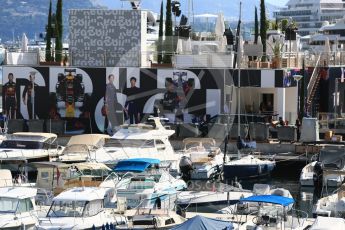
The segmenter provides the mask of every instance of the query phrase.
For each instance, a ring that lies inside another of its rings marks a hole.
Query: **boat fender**
[[[258,173],[259,175],[263,172],[262,171],[261,165],[258,165]]]
[[[157,220],[155,216],[154,216],[152,221],[153,221],[154,228],[156,229],[158,227],[157,222]]]

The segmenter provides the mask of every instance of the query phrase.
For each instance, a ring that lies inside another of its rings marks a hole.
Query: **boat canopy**
[[[12,198],[19,199],[31,198],[36,196],[37,194],[37,188],[25,187],[2,187],[4,188],[0,188],[0,197]]]
[[[55,197],[53,199],[54,202],[67,201],[86,201],[99,200],[103,200],[106,195],[111,189],[111,188],[88,187],[76,187],[68,190],[66,190]]]
[[[111,138],[107,135],[101,134],[84,134],[80,135],[76,135],[71,137],[67,144],[67,146],[78,145],[83,145],[100,147],[104,144],[104,140],[107,138]]]
[[[322,168],[324,169],[328,169],[341,170],[345,167],[345,152],[343,147],[337,148],[339,147],[332,147],[328,148],[325,148],[320,150],[319,157],[319,162],[323,163],[322,164]]]
[[[269,203],[276,204],[284,206],[284,207],[294,203],[294,199],[292,198],[275,195],[255,195],[249,197],[240,199],[240,201],[247,202],[254,202]]]
[[[345,221],[343,218],[329,217],[318,216],[314,223],[313,224],[310,228],[310,230],[316,230],[331,229],[328,227],[332,226],[332,229],[345,229]]]
[[[133,159],[128,159],[119,161],[115,167],[114,166],[114,171],[117,172],[143,172],[150,166],[154,164],[159,164],[160,162],[160,160],[159,159],[147,158],[131,158]]]
[[[173,228],[171,229],[174,230],[187,230],[191,229],[210,230],[231,230],[233,229],[233,225],[231,222],[214,219],[209,218],[198,215]]]

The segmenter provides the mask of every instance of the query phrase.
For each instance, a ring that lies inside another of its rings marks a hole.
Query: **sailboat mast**
[[[240,32],[239,30],[237,33],[239,37],[237,39],[237,52],[236,57],[237,55],[238,75],[238,110],[237,108],[238,118],[237,122],[238,130],[238,135],[239,139],[241,138],[240,133],[240,105],[241,101],[240,96],[241,76],[241,43],[242,41]],[[240,30],[241,24],[242,3],[240,0],[239,22],[239,27],[238,29]],[[239,148],[237,151],[238,157],[239,160],[241,156]]]

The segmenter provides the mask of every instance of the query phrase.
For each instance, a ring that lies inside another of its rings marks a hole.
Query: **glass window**
[[[30,199],[31,198],[25,198],[27,199],[23,199],[19,200],[19,203],[17,212],[20,213],[27,212],[33,210],[33,205]]]
[[[105,143],[104,147],[115,147],[124,148],[129,147],[133,148],[138,147],[136,148],[150,147],[154,147],[154,140],[139,140],[141,139],[136,140],[132,139],[121,140],[113,139],[110,138],[105,141]]]
[[[83,213],[84,208],[86,203],[85,201],[54,201],[50,208],[49,213],[48,211],[47,217],[81,217]]]
[[[84,216],[89,217],[87,216],[92,216],[96,215],[101,211],[103,207],[103,203],[102,200],[94,200],[89,202],[88,202],[85,207],[84,214]]]
[[[13,212],[15,212],[17,208],[18,202],[18,200],[13,198],[9,198],[1,197],[0,200],[0,213]]]
[[[0,144],[0,148],[4,148],[21,149],[42,149],[43,147],[43,143],[39,142],[31,141],[27,141],[9,140],[5,140]]]

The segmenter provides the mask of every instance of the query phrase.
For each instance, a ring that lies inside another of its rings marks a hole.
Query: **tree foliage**
[[[257,7],[255,7],[255,27],[254,40],[255,44],[257,44],[259,33],[259,24],[257,11]]]
[[[267,31],[267,22],[266,15],[265,4],[265,0],[261,0],[260,5],[260,34],[263,46],[263,61],[267,60],[266,59],[265,54],[266,56],[266,49]]]
[[[172,17],[171,0],[167,0],[166,9],[165,31],[165,46],[164,44],[166,54],[165,54],[163,59],[163,63],[171,63],[171,59],[173,50],[173,36]]]
[[[157,50],[158,52],[158,63],[162,63],[163,59],[163,53],[162,55],[163,48],[162,50],[163,42],[163,25],[164,17],[163,13],[164,15],[163,4],[163,0],[161,3],[160,13],[159,30],[158,48]]]
[[[46,61],[52,61],[51,50],[51,46],[52,28],[52,4],[51,0],[50,1],[48,16],[48,19],[46,29],[46,52],[45,57]]]
[[[59,63],[62,59],[62,51],[63,33],[63,27],[62,8],[62,0],[57,0],[56,13],[55,31],[56,33],[56,41],[55,52],[56,52],[55,56],[55,60]]]

